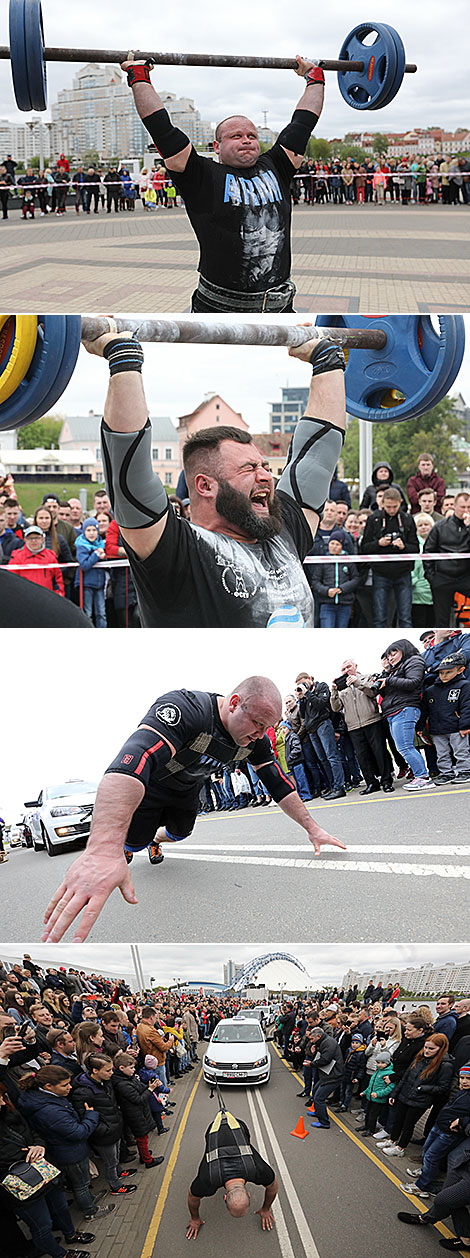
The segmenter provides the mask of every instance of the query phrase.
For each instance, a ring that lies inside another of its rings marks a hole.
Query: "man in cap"
[[[34,583],[53,591],[55,590],[64,597],[64,586],[62,574],[54,551],[45,548],[45,535],[40,527],[35,523],[25,529],[24,536],[24,546],[14,551],[9,561],[9,566],[18,567],[19,574]]]

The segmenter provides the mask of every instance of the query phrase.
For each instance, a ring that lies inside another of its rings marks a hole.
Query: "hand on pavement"
[[[272,1212],[270,1208],[265,1209],[261,1208],[254,1213],[259,1215],[261,1219],[262,1230],[272,1230],[274,1226],[274,1218]]]
[[[196,1239],[200,1228],[204,1225],[204,1221],[199,1218],[196,1220],[191,1219],[186,1228],[186,1239]]]
[[[321,827],[316,827],[316,830],[314,834],[308,835],[314,847],[315,851],[315,856],[319,854],[322,846],[326,846],[328,845],[339,848],[343,850],[347,850],[346,845],[338,839],[330,834]]]
[[[58,942],[81,911],[85,909],[81,922],[74,937],[74,942],[84,942],[112,891],[118,887],[124,899],[130,904],[138,903],[123,850],[120,855],[103,847],[93,848],[89,847],[69,868],[62,883],[50,901],[45,914],[45,928],[42,941]]]

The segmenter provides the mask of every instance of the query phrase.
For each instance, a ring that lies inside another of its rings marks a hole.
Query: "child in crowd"
[[[435,780],[439,783],[470,781],[470,750],[469,743],[470,721],[470,681],[463,678],[467,662],[464,652],[458,651],[450,654],[440,661],[438,679],[430,686],[425,688],[421,708],[420,729],[428,719],[429,734],[436,749],[439,775]]]
[[[107,627],[105,600],[106,571],[97,567],[100,561],[105,558],[105,551],[99,533],[99,527],[98,522],[93,516],[84,522],[83,533],[78,535],[76,543],[76,556],[83,575],[83,607],[86,615],[91,619],[94,613],[95,627]],[[75,584],[80,585],[80,575],[77,569]]]

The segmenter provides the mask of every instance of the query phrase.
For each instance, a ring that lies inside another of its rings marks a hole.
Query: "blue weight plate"
[[[10,56],[14,92],[17,105],[20,111],[31,111],[32,107],[29,86],[26,57],[24,12],[25,8],[25,0],[10,0],[9,21]]]
[[[385,350],[355,350],[350,354],[345,375],[345,381],[348,411],[360,418],[375,422],[397,422],[418,417],[434,406],[445,394],[454,381],[463,357],[464,334],[462,324],[457,325],[455,316],[439,316],[440,336],[435,332],[428,316],[382,316],[375,319],[352,315],[334,317],[320,316],[317,320],[318,326],[342,326],[354,328],[382,327],[387,333],[388,341]],[[393,389],[404,394],[404,402],[394,406],[391,395]]]
[[[33,109],[44,111],[47,107],[47,79],[46,66],[44,60],[44,36],[41,4],[40,0],[25,0],[24,16],[25,47],[29,92]]]
[[[40,315],[38,321],[38,340],[31,364],[22,382],[9,399],[0,406],[0,431],[23,426],[30,422],[29,417],[41,405],[56,377],[62,361],[66,336],[66,317],[58,315]]]
[[[362,23],[351,31],[344,42],[339,54],[339,59],[360,60],[364,62],[364,71],[339,71],[337,76],[339,89],[347,104],[353,108],[363,110],[380,108],[383,102],[390,93],[397,71],[397,47],[388,27],[381,23]],[[364,40],[373,33],[377,36],[372,44],[365,44]]]
[[[41,418],[53,408],[64,392],[72,376],[77,360],[81,342],[81,316],[69,315],[66,317],[66,333],[64,349],[61,363],[47,395],[43,398],[42,403],[32,412],[28,412],[28,424]]]
[[[400,36],[395,29],[387,24],[384,24],[389,32],[394,42],[397,54],[397,66],[394,78],[390,85],[390,89],[385,97],[378,106],[377,104],[372,108],[384,108],[392,101],[400,89],[405,73],[406,56],[404,46]]]

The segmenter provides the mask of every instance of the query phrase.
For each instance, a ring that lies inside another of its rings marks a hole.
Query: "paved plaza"
[[[293,213],[293,278],[297,288],[296,309],[299,313],[467,311],[470,307],[470,206],[412,206],[389,205],[295,206]],[[72,207],[64,217],[51,216],[22,221],[15,206],[7,222],[1,222],[0,253],[0,279],[4,308],[18,311],[65,312],[132,309],[140,312],[187,311],[196,281],[197,244],[184,209],[159,209],[151,215],[138,204],[135,213],[77,215]]]

